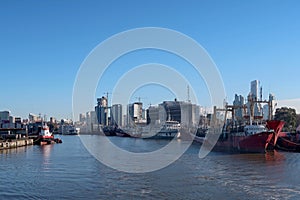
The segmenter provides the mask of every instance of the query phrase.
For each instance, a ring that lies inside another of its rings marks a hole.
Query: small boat
[[[62,140],[58,138],[56,138],[54,139],[55,143],[62,143]]]
[[[41,130],[39,134],[36,139],[35,141],[34,139],[34,144],[40,145],[44,145],[58,143],[62,143],[62,141],[61,140],[57,138],[55,139],[53,135],[50,131],[49,128],[46,123],[42,123],[44,124],[42,125]]]
[[[102,133],[106,136],[116,136],[116,132],[115,129],[117,129],[113,126],[103,126],[102,128],[101,126]]]
[[[130,135],[125,132],[125,131],[120,128],[116,128],[115,131],[116,136],[123,137],[130,137]]]
[[[278,138],[277,140],[276,147],[279,150],[293,152],[300,152],[300,141],[290,135],[286,133],[281,133]]]
[[[39,138],[44,139],[53,139],[54,137],[52,133],[50,132],[49,128],[46,123],[44,123],[39,134]]]

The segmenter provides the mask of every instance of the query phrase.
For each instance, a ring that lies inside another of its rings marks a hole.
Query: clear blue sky
[[[250,81],[256,79],[260,80],[266,92],[270,91],[276,95],[277,99],[293,99],[300,98],[299,74],[300,70],[300,2],[296,0],[292,1],[265,0],[251,1],[230,0],[184,1],[132,1],[91,1],[51,0],[47,1],[29,0],[24,1],[10,0],[0,0],[0,83],[1,87],[0,98],[0,110],[11,110],[12,114],[16,116],[27,117],[29,112],[45,114],[59,118],[70,118],[72,111],[72,90],[77,71],[84,59],[94,47],[104,40],[113,35],[129,29],[141,27],[162,27],[177,30],[193,38],[206,49],[218,67],[222,76],[229,101],[233,99],[235,92],[247,96]],[[155,52],[144,52],[142,56],[138,53],[131,59],[124,59],[123,63],[128,63],[140,64],[154,61],[162,63],[167,62]],[[97,92],[99,96],[111,87],[104,85],[99,86]],[[147,96],[147,103],[160,101]],[[175,59],[171,64],[176,65],[180,62]],[[137,92],[136,96],[146,96]]]

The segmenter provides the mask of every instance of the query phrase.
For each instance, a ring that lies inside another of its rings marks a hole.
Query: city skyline
[[[89,53],[100,43],[117,33],[131,29],[145,27],[162,27],[175,30],[187,35],[204,47],[216,64],[223,80],[228,102],[232,102],[235,94],[247,96],[249,89],[249,83],[254,80],[260,80],[263,87],[263,97],[267,98],[268,93],[273,93],[278,101],[278,106],[288,106],[293,107],[300,113],[300,96],[297,92],[300,88],[299,84],[294,84],[298,78],[300,61],[298,57],[300,44],[299,1],[254,1],[248,2],[228,1],[224,2],[212,1],[191,1],[186,3],[169,1],[161,1],[143,2],[139,1],[125,2],[112,1],[108,2],[91,1],[87,2],[81,1],[74,2],[70,1],[50,1],[38,2],[34,0],[22,2],[5,1],[1,3],[0,16],[2,26],[0,55],[1,77],[0,110],[10,110],[12,115],[27,118],[29,113],[45,114],[49,117],[53,116],[59,118],[72,118],[72,98],[73,86],[80,66]],[[105,73],[95,92],[95,106],[97,97],[102,97],[104,92],[112,92],[117,81],[128,71],[139,65],[147,63],[162,63],[173,68],[189,80],[191,84],[191,94],[193,89],[197,92],[199,103],[192,98],[192,103],[197,103],[203,106],[210,106],[209,95],[204,81],[198,76],[194,76],[194,72],[189,63],[169,53],[152,50],[144,50],[130,53],[117,59]],[[133,92],[130,102],[142,97],[143,105],[157,104],[165,100],[187,100],[187,85],[183,85],[181,94],[175,95],[169,89],[159,85],[147,85]],[[115,94],[115,104],[122,100],[123,94]]]

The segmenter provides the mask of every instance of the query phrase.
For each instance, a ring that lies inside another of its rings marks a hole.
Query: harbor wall
[[[33,145],[33,139],[16,139],[18,140],[2,141],[0,143],[0,150],[4,149],[8,149],[20,147],[24,146]]]

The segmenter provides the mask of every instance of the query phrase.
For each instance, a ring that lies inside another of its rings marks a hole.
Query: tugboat
[[[51,144],[58,143],[62,143],[62,141],[58,138],[54,138],[53,134],[50,132],[49,128],[46,123],[43,123],[41,129],[37,138],[34,142],[34,144],[41,145]]]

